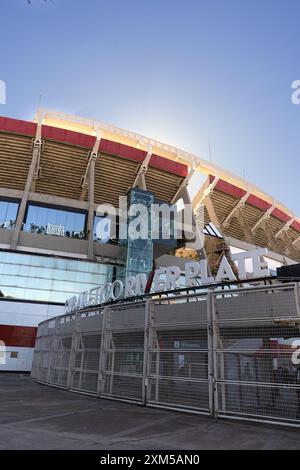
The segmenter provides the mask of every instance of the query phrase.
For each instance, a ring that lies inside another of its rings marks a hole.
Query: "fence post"
[[[100,396],[104,394],[105,390],[105,374],[104,374],[108,351],[110,346],[111,338],[111,328],[112,310],[108,307],[104,307],[102,315],[102,326],[101,339],[100,350],[99,367],[98,380],[97,395]],[[111,393],[113,377],[113,371],[110,371],[110,393]]]
[[[56,341],[56,329],[58,320],[57,318],[53,321],[55,321],[55,325],[53,329],[52,335],[52,339],[50,348],[49,357],[48,371],[47,378],[47,384],[51,383],[50,382],[51,371],[51,367],[52,363],[54,346]],[[49,323],[48,324],[49,326]],[[49,327],[48,328],[49,330]]]
[[[74,315],[75,315],[73,332],[72,337],[69,364],[67,382],[67,387],[68,391],[71,387],[72,375],[72,373],[75,363],[75,358],[77,346],[77,341],[78,335],[80,331],[79,324],[80,316],[80,312],[76,311]]]
[[[296,302],[297,316],[300,317],[300,283],[298,282],[296,282],[294,286],[295,302]]]
[[[142,402],[145,407],[147,404],[148,393],[149,373],[149,345],[150,325],[150,321],[151,311],[154,306],[151,299],[147,299],[145,305],[145,313],[144,336],[144,345],[143,368],[143,373],[142,396]]]
[[[215,396],[214,363],[215,363],[214,356],[215,356],[214,351],[214,329],[213,320],[214,298],[213,293],[210,289],[207,294],[207,329],[208,351],[208,377],[209,399],[209,412],[210,416],[215,417]]]
[[[100,396],[102,392],[102,379],[103,381],[102,372],[103,353],[104,341],[104,334],[106,318],[106,308],[104,308],[102,312],[102,327],[101,331],[100,350],[99,360],[98,377],[97,392],[97,396]]]

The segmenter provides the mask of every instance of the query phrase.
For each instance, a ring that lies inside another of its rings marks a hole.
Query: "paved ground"
[[[79,450],[94,449],[131,449],[153,450],[166,449],[174,450],[189,449],[300,449],[300,431],[281,427],[247,424],[225,421],[216,422],[206,417],[143,407],[130,404],[84,396],[34,383],[28,375],[1,373],[0,378],[0,449],[75,449]]]

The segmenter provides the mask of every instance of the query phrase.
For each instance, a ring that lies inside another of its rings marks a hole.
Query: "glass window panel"
[[[0,201],[0,228],[11,229],[12,229],[16,220],[17,216],[18,208],[19,204],[17,203],[6,201]]]
[[[69,236],[71,235],[74,230],[75,221],[74,220],[74,213],[68,212],[66,214],[65,224],[65,228],[68,233],[69,231]]]
[[[38,207],[36,212],[37,216],[36,225],[40,226],[42,228],[43,226],[42,232],[44,232],[47,230],[47,226],[49,219],[49,209],[46,209],[42,207]]]
[[[0,281],[1,289],[6,296],[8,295],[18,298],[34,300],[49,300],[57,302],[63,302],[74,294],[96,287],[112,279],[112,266],[92,262],[28,255],[14,253],[0,252]]]
[[[2,224],[6,220],[7,204],[5,202],[1,201],[0,202],[0,223]]]
[[[66,231],[66,216],[67,212],[58,210],[55,210],[55,224],[58,225],[62,225]]]
[[[47,211],[47,224],[49,223],[55,225],[56,223],[56,219],[57,211],[53,209],[46,209]]]
[[[9,202],[7,205],[7,212],[6,216],[7,220],[10,220],[15,221],[17,216],[18,204]]]
[[[59,209],[41,206],[31,205],[29,203],[26,219],[24,226],[24,230],[39,233],[44,233],[48,235],[67,236],[82,238],[85,227],[85,222],[86,214],[64,209]]]

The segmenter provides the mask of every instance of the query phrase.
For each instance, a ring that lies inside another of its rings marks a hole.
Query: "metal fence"
[[[145,300],[91,308],[43,322],[38,329],[31,377],[47,384],[102,397],[127,400],[150,406],[174,408],[208,414],[215,417],[258,420],[300,425],[300,368],[297,364],[297,339],[300,345],[300,334],[299,285],[294,283],[221,291],[210,291],[200,294],[176,295],[166,298],[152,298]]]

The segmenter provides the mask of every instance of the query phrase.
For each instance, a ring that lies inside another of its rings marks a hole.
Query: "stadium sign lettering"
[[[48,223],[46,229],[46,233],[49,235],[65,236],[65,230],[64,226],[60,224],[60,225]]]
[[[152,289],[153,293],[174,290],[184,287],[191,287],[197,285],[209,285],[218,284],[223,281],[247,280],[247,272],[246,261],[252,265],[252,272],[253,278],[266,277],[270,276],[269,270],[263,256],[267,256],[267,249],[262,248],[251,251],[235,253],[230,256],[235,263],[237,271],[237,277],[225,254],[220,263],[216,277],[209,275],[207,261],[208,260],[192,261],[185,263],[184,275],[178,266],[165,267],[156,269],[153,278]],[[91,306],[98,305],[124,298],[133,297],[144,294],[147,282],[147,276],[142,273],[135,276],[131,276],[126,279],[124,283],[120,280],[116,280],[113,282],[108,282],[102,286],[84,292],[67,300],[65,306],[66,313],[72,313],[77,310]]]

